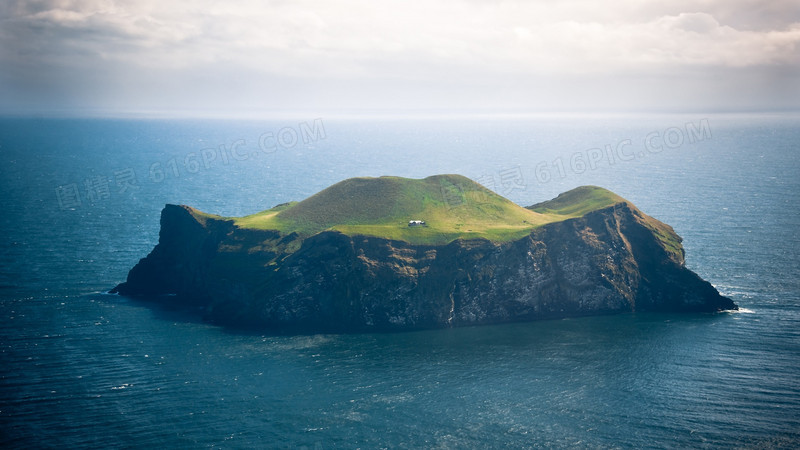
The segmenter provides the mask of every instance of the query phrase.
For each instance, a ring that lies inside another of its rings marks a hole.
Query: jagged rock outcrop
[[[679,237],[669,227],[644,214],[624,200],[576,217],[536,227],[524,237],[503,242],[480,239],[456,239],[443,245],[422,244],[329,230],[305,237],[292,233],[238,227],[233,220],[200,215],[191,207],[167,205],[162,212],[159,244],[129,272],[127,281],[116,287],[113,292],[137,296],[173,295],[167,298],[203,307],[212,321],[239,327],[255,327],[278,332],[349,332],[402,330],[458,326],[637,311],[702,312],[736,309],[735,304],[685,266]]]

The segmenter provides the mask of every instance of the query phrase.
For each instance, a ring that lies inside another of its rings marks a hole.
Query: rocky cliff
[[[170,293],[169,299],[203,307],[211,320],[229,325],[292,332],[346,332],[402,330],[458,326],[637,311],[708,312],[738,308],[685,266],[679,238],[670,227],[646,215],[628,202],[620,199],[571,217],[532,227],[522,237],[500,240],[481,238],[456,238],[444,243],[420,243],[328,229],[310,234],[242,227],[235,220],[206,215],[186,206],[167,205],[162,212],[159,244],[129,272],[128,279],[112,291],[125,295],[152,297]],[[528,209],[532,211],[565,211],[579,202],[570,202],[570,195],[586,198],[577,190]]]

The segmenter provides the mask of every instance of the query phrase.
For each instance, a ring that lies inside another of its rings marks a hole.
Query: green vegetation
[[[231,218],[208,213],[198,210],[192,207],[186,206],[182,206],[188,210],[192,217],[205,227],[208,220],[230,220]]]
[[[301,202],[279,207],[241,218],[234,219],[237,226],[262,229],[275,229],[285,233],[296,232],[302,236],[309,236],[325,230],[335,230],[351,235],[368,235],[416,243],[439,244],[457,239],[486,238],[497,242],[522,237],[535,227],[551,221],[547,216],[523,208],[470,180],[458,175],[438,175],[419,180],[396,177],[364,178],[352,178],[336,184]],[[408,227],[409,220],[425,220],[426,226]]]
[[[683,262],[683,252],[680,238],[671,227],[641,212],[630,202],[608,190],[595,186],[582,186],[561,194],[555,199],[527,207],[538,213],[560,216],[564,219],[582,216],[589,212],[620,203],[626,203],[640,219],[642,224],[652,231],[668,253],[672,254],[676,261]]]
[[[421,180],[396,177],[364,178],[351,178],[336,184],[300,202],[287,203],[252,215],[231,219],[241,228],[272,229],[286,234],[295,232],[304,238],[326,230],[335,230],[350,235],[366,235],[421,244],[443,244],[458,239],[485,239],[500,242],[521,238],[543,224],[560,221],[624,201],[621,197],[599,187],[582,187],[561,195],[555,199],[526,209],[461,175],[436,175]],[[424,220],[426,226],[408,227],[409,220]],[[200,220],[213,217],[195,210],[193,214]]]
[[[584,215],[589,212],[607,207],[622,202],[626,202],[626,200],[610,191],[600,187],[594,186],[581,186],[559,195],[554,199],[527,207],[538,213],[564,216],[564,219],[572,217],[579,217]]]

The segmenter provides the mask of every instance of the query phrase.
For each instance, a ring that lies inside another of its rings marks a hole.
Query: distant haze
[[[649,2],[634,0],[544,2],[471,0],[417,1],[220,1],[4,0],[0,6],[0,114],[179,115],[239,116],[307,112],[336,114],[604,112],[749,111],[800,111],[800,9],[796,1],[728,0]]]

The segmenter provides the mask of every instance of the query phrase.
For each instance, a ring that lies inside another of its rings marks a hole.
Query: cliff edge
[[[166,205],[162,212],[159,244],[129,272],[127,280],[111,291],[124,295],[154,297],[203,307],[212,321],[238,327],[253,327],[280,332],[349,332],[402,330],[458,326],[637,311],[704,312],[737,309],[735,304],[685,266],[681,238],[667,225],[641,212],[631,203],[605,189],[586,185],[560,195],[554,200],[523,208],[462,176],[442,175],[419,180],[391,177],[349,179],[298,203],[288,203],[244,218],[227,218],[206,214],[187,206]]]

